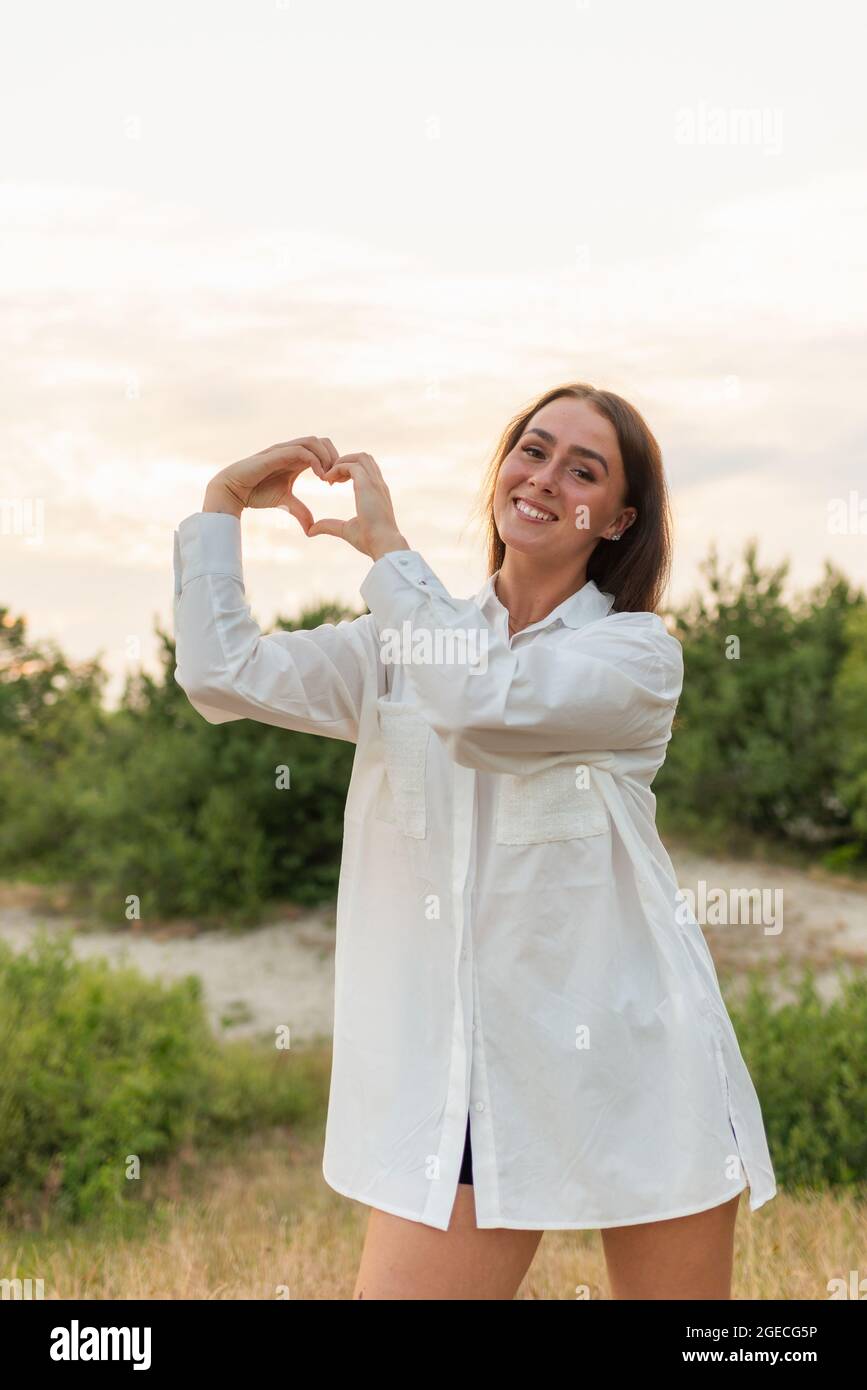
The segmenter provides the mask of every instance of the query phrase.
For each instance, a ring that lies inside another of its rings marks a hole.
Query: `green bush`
[[[867,608],[855,608],[848,614],[845,631],[847,648],[840,664],[835,685],[831,716],[836,735],[837,765],[838,771],[837,792],[851,819],[852,840],[841,848],[846,866],[864,854],[867,837]]]
[[[125,927],[127,899],[136,897],[143,923],[179,916],[246,926],[262,919],[267,903],[283,900],[309,907],[333,899],[337,892],[345,800],[355,751],[352,744],[244,719],[211,726],[195,711],[174,678],[175,650],[171,636],[159,631],[161,668],[156,676],[140,671],[129,679],[118,709],[107,711],[101,702],[106,679],[98,660],[73,668],[53,646],[29,641],[25,623],[0,606],[0,874],[71,886],[77,909]],[[787,563],[764,571],[750,542],[738,578],[721,572],[714,548],[703,566],[706,586],[668,616],[684,651],[684,685],[665,762],[653,784],[661,834],[685,836],[709,852],[775,855],[798,864],[806,859],[858,877],[867,871],[867,606],[864,594],[831,568],[807,594],[784,597]],[[355,614],[326,604],[276,627],[308,629]],[[277,786],[277,768],[289,767],[291,787]]]
[[[867,1182],[867,1054],[867,974],[841,976],[839,997],[825,1004],[817,991],[812,969],[805,970],[796,984],[794,1002],[773,1006],[766,985],[753,975],[743,1004],[728,1006],[741,1049],[760,1100],[772,1159],[779,1188],[859,1186]]]
[[[307,906],[333,900],[337,892],[345,799],[355,750],[353,744],[246,720],[213,726],[195,711],[174,679],[175,653],[173,641],[163,632],[161,678],[139,672],[128,681],[119,709],[109,712],[101,707],[101,680],[91,667],[76,671],[28,644],[21,625],[0,628],[0,872],[46,883],[61,881],[73,887],[77,910],[90,912],[106,922],[125,927],[127,899],[137,897],[142,922],[180,916],[247,926],[261,919],[267,902],[283,899]],[[343,617],[343,610],[328,606],[301,615],[298,626],[308,628]],[[278,785],[278,768],[289,767],[289,786]]]
[[[314,1113],[322,1105],[322,1089],[298,1052],[219,1042],[210,1030],[195,976],[169,986],[145,979],[130,967],[112,968],[103,960],[75,961],[69,934],[52,939],[40,932],[30,952],[17,954],[0,941],[0,1202],[10,1218],[34,1206],[70,1222],[111,1214],[136,1201],[138,1184],[127,1177],[128,1156],[138,1156],[143,1173],[184,1146],[217,1147],[232,1135],[275,1124],[290,1124]]]
[[[757,562],[755,542],[746,546],[743,575],[738,581],[721,572],[715,550],[703,565],[708,594],[697,594],[674,614],[674,629],[684,648],[684,682],[667,757],[653,785],[660,804],[660,829],[684,833],[706,849],[725,847],[742,853],[756,837],[827,860],[829,868],[841,862],[834,849],[859,841],[862,861],[867,859],[867,819],[859,828],[856,813],[867,786],[863,710],[856,697],[864,690],[864,595],[830,567],[811,593],[787,601],[782,594],[789,563],[763,573]],[[860,791],[854,775],[843,786],[845,768],[851,769],[852,739],[860,717]],[[854,732],[844,738],[840,722],[845,712]],[[841,688],[841,670],[849,672],[845,690]],[[853,866],[859,856],[849,855],[844,862]]]

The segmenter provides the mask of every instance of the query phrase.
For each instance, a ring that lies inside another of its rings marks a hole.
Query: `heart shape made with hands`
[[[286,487],[286,501],[277,503],[277,508],[288,512],[298,520],[305,534],[309,535],[312,528],[319,524],[314,518],[308,506],[294,495],[293,489],[296,482],[307,469],[303,469],[289,477]],[[330,485],[337,483],[352,481],[352,475],[344,468],[340,468],[340,459],[329,465],[328,475],[324,477],[310,465],[309,469],[314,472],[314,476],[320,477]]]
[[[404,541],[397,526],[389,490],[375,459],[367,453],[345,454],[320,469],[314,467],[314,472],[330,484],[352,482],[355,494],[356,515],[346,519],[329,517],[314,521],[309,508],[292,493],[293,477],[287,489],[287,499],[281,505],[297,518],[306,536],[331,535],[347,542],[364,554],[372,555],[374,548],[386,541]]]

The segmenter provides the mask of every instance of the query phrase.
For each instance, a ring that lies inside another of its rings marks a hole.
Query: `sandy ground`
[[[95,928],[71,914],[40,911],[34,894],[24,885],[1,884],[0,889],[0,937],[16,950],[25,949],[39,927],[51,934],[73,929],[73,953],[82,958],[101,956],[118,963],[131,963],[146,976],[170,982],[191,974],[200,977],[213,1030],[222,1037],[273,1036],[274,1028],[289,1026],[291,1040],[329,1039],[333,1022],[334,908],[301,911],[288,906],[281,918],[247,931],[212,930],[200,932],[190,923],[172,923],[151,930],[136,923],[117,931]]]
[[[710,911],[697,913],[727,997],[738,997],[747,970],[765,974],[773,996],[779,1001],[795,997],[793,984],[808,965],[813,969],[819,994],[826,1002],[840,994],[840,976],[862,971],[867,964],[867,884],[813,868],[808,871],[777,864],[700,856],[682,847],[668,846],[680,888],[697,894],[703,880],[705,899],[721,888],[728,921],[720,925],[713,924]],[[756,905],[762,892],[765,909],[736,922],[733,905],[739,893],[755,890]]]
[[[197,930],[195,923],[172,923],[156,929],[132,924],[118,931],[96,930],[70,913],[47,909],[43,896],[27,885],[0,884],[0,937],[18,951],[27,947],[39,926],[49,933],[72,929],[74,952],[81,957],[101,956],[135,965],[143,974],[169,982],[192,973],[202,980],[207,1008],[215,1032],[224,1037],[272,1036],[275,1028],[288,1025],[293,1041],[330,1037],[333,1023],[334,906],[307,911],[290,906],[263,926],[243,932]],[[706,892],[723,889],[727,924],[713,925],[697,910],[727,996],[735,998],[748,968],[764,972],[777,999],[792,998],[793,991],[784,974],[788,966],[794,979],[807,963],[813,967],[822,997],[829,1000],[838,992],[840,973],[867,965],[867,886],[825,874],[764,863],[708,858],[668,845],[680,887],[699,895],[702,881]],[[734,924],[732,890],[765,890],[764,911]]]

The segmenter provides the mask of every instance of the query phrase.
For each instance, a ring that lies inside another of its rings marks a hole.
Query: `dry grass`
[[[0,1232],[0,1278],[42,1278],[45,1299],[244,1299],[351,1300],[369,1209],[332,1191],[321,1176],[321,1132],[304,1137],[282,1133],[250,1142],[236,1153],[219,1161],[179,1162],[155,1175],[150,1188],[159,1205],[142,1238],[105,1237],[82,1231],[61,1235]],[[828,1299],[828,1280],[867,1270],[867,1212],[850,1196],[822,1195],[802,1200],[780,1192],[768,1205],[751,1214],[743,1196],[738,1215],[733,1293],[734,1299]],[[610,1297],[599,1232],[546,1232],[517,1297],[544,1300],[576,1299],[576,1288],[586,1286],[592,1299]]]

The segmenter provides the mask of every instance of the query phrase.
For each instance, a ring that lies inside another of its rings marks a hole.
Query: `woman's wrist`
[[[214,480],[207,487],[202,508],[202,512],[217,512],[228,513],[240,518],[243,506],[225,485]]]
[[[370,558],[375,562],[385,554],[398,550],[408,550],[412,548],[400,533],[396,531],[376,538],[370,549]]]

